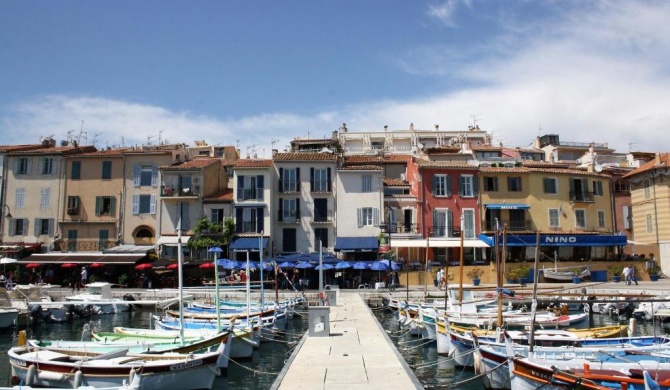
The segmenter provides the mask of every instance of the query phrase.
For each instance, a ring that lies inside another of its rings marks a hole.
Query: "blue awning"
[[[508,204],[509,203],[505,203],[503,204],[488,204],[487,203],[486,208],[491,209],[514,210],[521,210],[530,209],[530,205],[526,204],[516,204],[512,203]]]
[[[258,237],[241,237],[241,238],[234,239],[230,245],[230,250],[235,251],[259,251],[259,245],[260,241]],[[264,237],[262,240],[262,244],[263,248],[266,248],[268,244],[269,238]]]
[[[379,246],[378,238],[374,237],[337,237],[334,249],[335,251],[346,252],[356,252],[354,251],[368,252],[377,251]]]
[[[608,235],[586,234],[581,235],[559,234],[540,234],[540,246],[544,247],[549,246],[577,247],[600,246],[623,246],[627,245],[627,239],[625,235]],[[506,246],[536,246],[536,235],[527,234],[523,235],[514,235],[508,234],[506,238]],[[479,239],[494,247],[494,238],[481,234]],[[500,245],[502,245],[502,240],[500,240]]]

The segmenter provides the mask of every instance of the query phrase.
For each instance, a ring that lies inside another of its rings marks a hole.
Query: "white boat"
[[[0,329],[4,328],[8,328],[15,325],[19,314],[19,310],[14,308],[0,308]]]
[[[182,390],[212,388],[216,376],[220,375],[217,362],[223,358],[224,346],[222,343],[216,352],[197,354],[128,354],[127,348],[102,355],[78,352],[51,351],[46,349],[29,347],[15,347],[8,350],[9,359],[14,375],[29,386],[41,386],[72,389],[85,385],[99,388],[119,386],[137,380],[139,389]]]
[[[83,293],[71,296],[65,297],[66,301],[70,303],[76,303],[76,306],[83,309],[87,306],[95,307],[95,314],[114,314],[120,312],[128,311],[130,307],[127,301],[113,297],[111,291],[111,284],[104,282],[94,282],[86,285],[86,289]]]

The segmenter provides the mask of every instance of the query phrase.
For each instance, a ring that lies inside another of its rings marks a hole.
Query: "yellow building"
[[[611,198],[611,177],[605,174],[572,168],[566,164],[559,164],[536,162],[526,162],[522,165],[511,163],[501,166],[488,166],[480,168],[479,182],[482,232],[492,237],[496,229],[505,227],[511,241],[518,244],[510,247],[510,255],[512,260],[530,259],[534,256],[535,235],[538,231],[542,233],[542,249],[546,256],[562,259],[603,259],[613,256],[613,245],[599,245],[600,239],[593,237],[614,233],[613,212]],[[581,241],[588,237],[593,246]]]
[[[624,178],[629,179],[631,184],[631,213],[634,236],[633,240],[638,243],[635,248],[648,249],[647,258],[651,253],[660,261],[660,265],[664,272],[670,272],[670,170],[667,166],[670,162],[670,153],[659,154],[652,160],[624,176]]]

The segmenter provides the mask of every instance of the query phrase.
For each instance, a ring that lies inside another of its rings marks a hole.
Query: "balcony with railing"
[[[197,197],[200,193],[200,187],[198,178],[195,178],[190,175],[164,175],[161,187],[161,197],[165,198],[188,197]]]
[[[495,220],[491,221],[484,221],[484,231],[494,231],[498,228],[502,229],[506,224],[508,231],[533,231],[533,220],[513,219],[510,220],[499,220],[499,226],[497,226]]]
[[[294,210],[290,210],[292,211],[283,211],[279,213],[278,214],[278,223],[283,224],[300,224],[301,222],[301,217],[300,213]]]
[[[332,223],[333,219],[333,210],[318,210],[318,209],[313,211],[312,218],[311,222],[316,224],[321,223],[323,224]]]
[[[402,234],[418,234],[419,232],[419,225],[417,224],[411,223],[413,224],[407,224],[395,222],[390,224],[390,231],[391,233]]]
[[[570,201],[575,202],[594,202],[594,193],[589,191],[571,191],[570,194]]]
[[[430,228],[429,233],[429,237],[434,238],[443,237],[460,237],[461,233],[461,229],[457,228],[440,225],[435,225]]]

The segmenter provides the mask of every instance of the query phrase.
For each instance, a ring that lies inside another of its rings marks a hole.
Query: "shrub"
[[[467,271],[466,275],[470,278],[473,279],[478,279],[482,276],[484,272],[481,268],[476,267]]]

